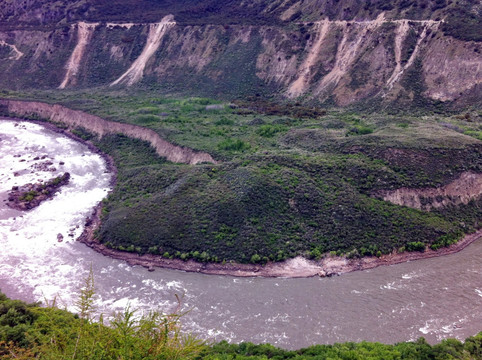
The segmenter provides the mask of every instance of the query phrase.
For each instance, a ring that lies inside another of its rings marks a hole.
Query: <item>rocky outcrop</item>
[[[164,157],[168,160],[174,162],[192,164],[196,164],[205,162],[212,163],[217,162],[208,154],[172,144],[162,138],[153,130],[133,125],[109,121],[103,119],[97,116],[85,113],[81,111],[73,110],[60,105],[53,105],[37,102],[18,101],[14,100],[0,99],[0,106],[5,107],[10,114],[21,117],[35,116],[37,118],[47,119],[51,121],[64,124],[70,128],[82,127],[102,137],[108,134],[116,134],[120,133],[132,138],[143,140],[149,142],[156,151],[159,156]]]
[[[411,188],[401,188],[396,190],[382,191],[376,193],[375,196],[381,198],[394,204],[414,208],[421,210],[428,211],[445,207],[451,205],[456,205],[467,204],[472,200],[476,199],[482,196],[482,174],[467,172],[463,172],[457,179],[442,187],[436,188],[415,189]]]
[[[22,186],[14,186],[8,194],[8,200],[7,205],[12,208],[24,211],[32,209],[38,206],[43,202],[53,197],[56,192],[63,186],[69,183],[70,177],[70,173],[65,173],[62,175],[54,178],[45,183],[41,182],[34,184],[30,183]]]

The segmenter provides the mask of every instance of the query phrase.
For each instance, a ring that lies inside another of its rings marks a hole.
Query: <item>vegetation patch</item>
[[[8,194],[8,200],[7,205],[18,210],[29,210],[38,206],[44,201],[50,199],[60,188],[68,183],[70,179],[70,174],[67,172],[62,175],[54,178],[44,183],[40,182],[35,184],[27,184],[23,186],[14,186]]]

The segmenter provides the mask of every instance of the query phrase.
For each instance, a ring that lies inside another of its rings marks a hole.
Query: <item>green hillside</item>
[[[131,252],[156,254],[164,257],[216,262],[264,263],[268,261],[279,261],[299,255],[317,259],[330,252],[352,257],[387,254],[393,251],[435,249],[449,245],[480,227],[482,199],[478,196],[466,205],[452,205],[426,212],[380,200],[379,191],[403,188],[434,188],[444,186],[455,180],[464,172],[480,173],[482,169],[482,149],[480,119],[465,116],[433,115],[420,118],[407,115],[356,114],[345,110],[326,110],[291,105],[287,106],[263,103],[217,104],[213,100],[197,98],[183,99],[137,96],[77,94],[73,97],[49,92],[48,99],[110,119],[144,126],[152,129],[171,142],[210,153],[219,163],[193,166],[166,162],[146,143],[119,135],[111,135],[98,139],[85,129],[76,129],[74,133],[91,141],[104,152],[112,156],[118,169],[117,184],[114,190],[103,202],[102,223],[96,234],[99,241],[111,248]],[[420,199],[428,204],[435,199]]]

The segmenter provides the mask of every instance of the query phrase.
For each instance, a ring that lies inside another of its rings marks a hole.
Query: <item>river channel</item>
[[[463,339],[482,330],[482,241],[478,240],[457,254],[389,266],[327,278],[288,279],[280,278],[235,278],[160,269],[150,272],[141,267],[132,267],[121,261],[102,256],[74,239],[82,232],[85,219],[108,192],[110,178],[103,159],[83,145],[37,124],[0,120],[0,289],[10,297],[30,301],[51,301],[55,298],[58,304],[72,310],[82,280],[92,267],[95,279],[97,313],[110,314],[127,306],[145,311],[153,309],[169,312],[176,307],[175,294],[182,296],[182,308],[189,311],[183,318],[184,328],[211,340],[249,341],[257,343],[268,342],[290,350],[315,344],[365,340],[392,343],[416,339],[421,336],[433,343],[448,337]],[[5,206],[6,193],[12,186],[49,179],[67,171],[71,174],[71,180],[54,198],[27,212],[14,211]],[[59,232],[65,237],[61,243],[56,239]]]

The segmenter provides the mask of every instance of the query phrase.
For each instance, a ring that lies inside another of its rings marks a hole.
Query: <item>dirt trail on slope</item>
[[[8,59],[11,60],[19,60],[24,54],[20,51],[18,50],[16,46],[5,42],[6,41],[0,40],[0,46],[7,46],[11,48],[14,53],[15,51],[15,55],[10,56]]]
[[[78,73],[81,61],[85,52],[85,50],[92,37],[94,30],[98,23],[91,23],[79,22],[77,25],[78,29],[77,36],[78,36],[78,40],[77,44],[68,61],[66,67],[67,71],[65,75],[64,79],[58,89],[64,89],[71,82],[75,81],[75,77]]]
[[[139,81],[143,76],[147,62],[155,53],[159,47],[162,39],[168,30],[176,24],[172,15],[165,16],[160,23],[149,25],[149,32],[146,44],[141,54],[134,62],[128,70],[116,80],[110,84],[111,86],[116,85],[121,83],[125,83],[130,86]]]
[[[41,118],[67,125],[70,129],[78,127],[82,127],[100,136],[120,133],[132,138],[135,138],[149,142],[156,151],[159,156],[164,157],[170,161],[179,163],[196,164],[205,162],[210,163],[216,163],[210,154],[172,144],[159,136],[156,132],[150,129],[134,125],[110,121],[105,120],[97,116],[85,113],[81,111],[73,110],[60,105],[52,105],[44,103],[12,100],[0,99],[0,106],[4,106],[8,108],[9,113],[20,117],[24,116],[28,117],[34,115]]]
[[[326,20],[317,23],[318,31],[318,38],[314,43],[305,60],[300,68],[298,77],[290,86],[288,92],[288,97],[297,97],[303,94],[306,90],[309,84],[311,78],[312,72],[312,66],[314,66],[316,61],[318,57],[324,40],[329,30],[331,25],[330,21]]]
[[[140,23],[106,23],[106,27],[110,29],[112,29],[118,27],[124,28],[128,30],[132,28],[133,26],[140,25],[144,25]]]

